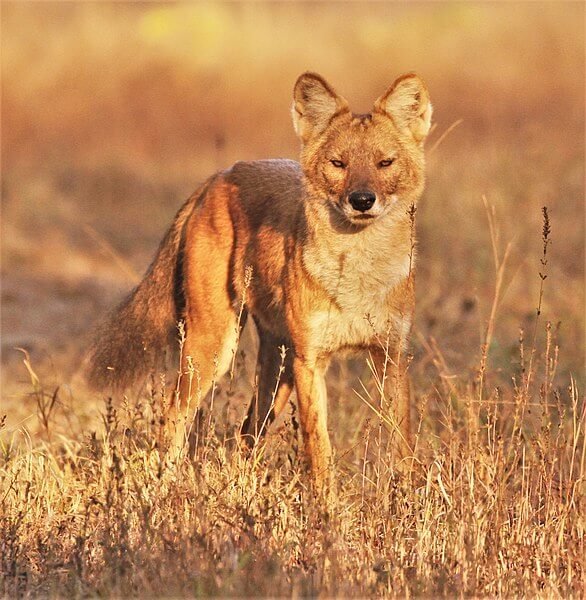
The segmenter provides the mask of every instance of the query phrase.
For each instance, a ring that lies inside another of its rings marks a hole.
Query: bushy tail
[[[185,225],[201,192],[199,189],[183,206],[177,214],[171,227],[162,241],[155,257],[143,279],[140,283],[97,330],[91,347],[85,361],[86,380],[89,385],[97,389],[123,390],[146,376],[149,371],[159,367],[167,349],[176,344],[177,332],[177,321],[182,318],[183,302],[182,270],[183,238]]]

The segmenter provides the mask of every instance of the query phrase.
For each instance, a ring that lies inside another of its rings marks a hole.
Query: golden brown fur
[[[199,375],[198,386],[185,375],[180,380],[179,393],[183,414],[208,392],[213,379],[228,371],[238,338],[238,308],[246,291],[246,311],[253,317],[260,336],[258,403],[252,404],[241,431],[251,440],[283,407],[295,387],[307,453],[317,482],[324,484],[331,456],[324,377],[330,357],[341,350],[369,351],[379,376],[385,375],[385,389],[394,406],[400,429],[400,447],[409,450],[409,389],[402,356],[407,342],[413,310],[413,235],[409,209],[422,193],[424,182],[423,141],[430,127],[431,107],[426,87],[416,75],[401,76],[376,103],[370,115],[352,115],[345,101],[319,76],[308,72],[299,78],[294,89],[293,116],[295,128],[302,142],[301,164],[288,160],[240,162],[209,180],[182,209],[144,280],[113,317],[93,350],[92,381],[126,385],[148,368],[173,331],[175,320],[184,318],[187,334],[181,370],[186,374],[192,360]],[[280,345],[288,349],[280,376]],[[245,291],[245,269],[252,268],[252,279]],[[133,348],[130,362],[122,359],[129,345]],[[363,203],[368,192],[372,206],[355,208]]]

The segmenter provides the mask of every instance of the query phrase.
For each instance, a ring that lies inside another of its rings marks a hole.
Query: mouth
[[[380,213],[376,210],[365,212],[361,212],[338,205],[338,211],[346,222],[352,225],[364,227],[376,220]]]
[[[357,223],[362,223],[370,221],[376,218],[377,215],[373,214],[368,214],[360,213],[362,214],[348,215],[347,214],[348,219],[352,222]]]

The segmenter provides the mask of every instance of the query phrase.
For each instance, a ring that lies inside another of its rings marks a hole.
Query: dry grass
[[[583,597],[585,589],[584,214],[584,7],[578,3],[173,4],[2,3],[2,365],[0,489],[0,594],[4,596],[422,595]],[[198,417],[192,459],[172,461],[160,436],[164,391],[156,373],[154,390],[107,402],[71,385],[89,327],[126,291],[143,271],[176,208],[204,177],[235,160],[298,155],[288,113],[293,80],[306,68],[322,72],[358,110],[365,110],[400,71],[419,70],[430,86],[437,123],[428,147],[428,188],[418,211],[417,310],[410,368],[416,396],[418,432],[413,470],[399,472],[386,449],[393,427],[387,411],[375,413],[381,399],[366,394],[359,381],[370,378],[365,361],[336,362],[329,371],[330,428],[336,450],[334,494],[326,507],[315,500],[309,487],[293,409],[269,431],[267,444],[246,458],[235,448],[234,437],[254,388],[254,332],[245,331],[233,381],[218,381],[213,403]],[[552,233],[544,231],[542,206],[546,205]]]
[[[550,389],[556,359],[552,356],[544,378],[536,370],[536,363],[522,375],[515,390],[483,390],[481,382],[464,390],[448,384],[435,398],[441,418],[432,418],[424,404],[420,409],[414,469],[397,471],[372,420],[351,433],[356,443],[337,455],[335,466],[335,492],[326,505],[315,499],[298,456],[294,414],[249,456],[243,456],[233,442],[236,424],[228,401],[221,411],[223,418],[211,413],[196,419],[196,442],[191,459],[176,461],[168,456],[161,441],[166,391],[117,406],[108,401],[100,430],[75,439],[52,435],[53,397],[33,381],[45,440],[33,442],[22,430],[2,446],[0,533],[2,548],[2,593],[6,596],[145,596],[288,595],[369,596],[373,595],[582,596],[584,592],[584,542],[585,408],[573,383],[565,390]],[[391,423],[386,410],[380,417],[385,428]]]

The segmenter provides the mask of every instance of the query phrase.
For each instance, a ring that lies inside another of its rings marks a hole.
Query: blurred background
[[[237,160],[298,156],[298,145],[290,121],[291,91],[297,75],[306,70],[321,72],[358,112],[365,112],[399,73],[416,70],[428,83],[435,109],[435,127],[428,143],[428,186],[417,214],[419,249],[413,371],[417,393],[432,395],[438,372],[459,382],[473,381],[494,292],[495,271],[484,197],[494,208],[502,252],[512,242],[489,360],[491,383],[500,384],[519,374],[519,335],[532,336],[540,290],[542,206],[548,205],[552,228],[538,337],[542,348],[546,321],[550,321],[559,349],[558,385],[567,386],[570,374],[584,381],[584,4],[566,2],[446,3],[142,3],[2,2],[2,408],[13,427],[25,422],[33,409],[29,403],[30,379],[18,348],[25,349],[43,383],[63,395],[79,363],[91,326],[140,279],[176,210],[202,179]],[[345,366],[332,369],[329,380],[338,397],[351,396],[356,384]]]

